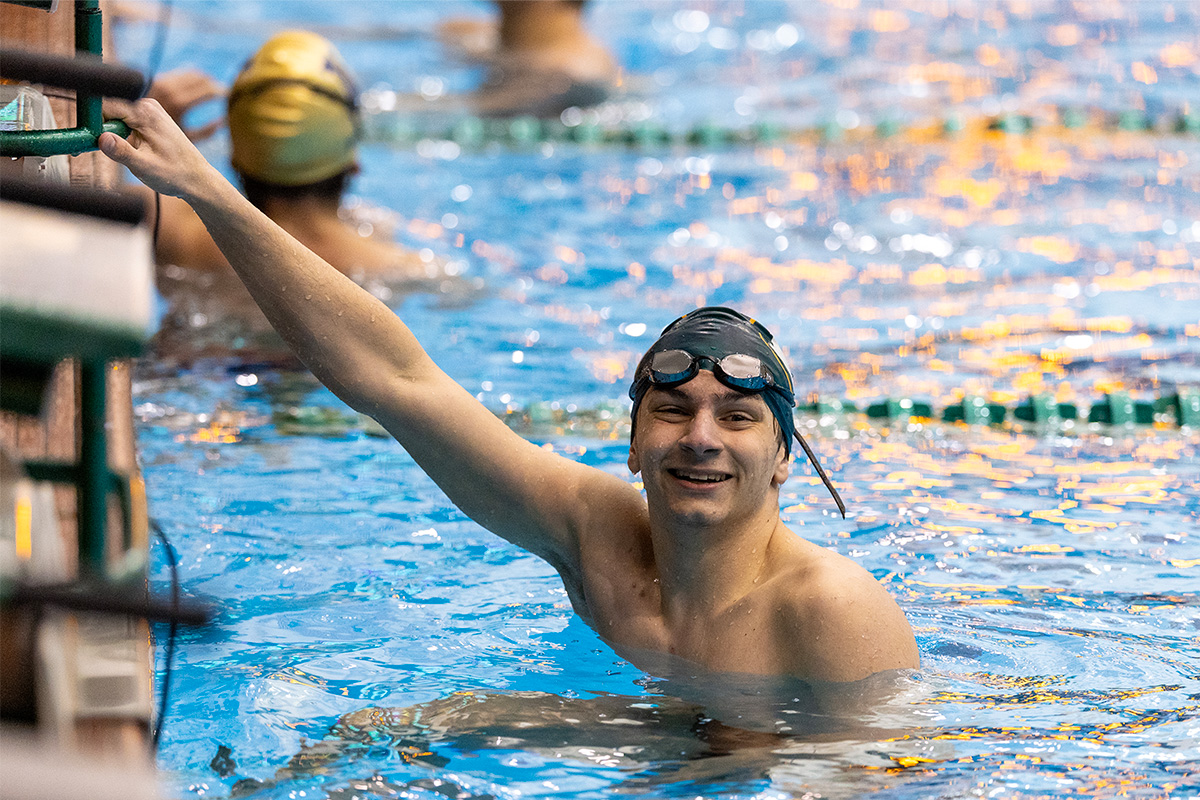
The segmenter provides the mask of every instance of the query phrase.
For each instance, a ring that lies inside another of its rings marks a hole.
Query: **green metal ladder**
[[[76,103],[77,127],[68,129],[25,131],[0,131],[0,157],[46,157],[54,155],[76,155],[97,149],[97,137],[106,130],[127,137],[129,128],[120,122],[103,122],[102,105],[104,94],[134,99],[140,95],[144,79],[136,70],[103,63],[101,59],[103,22],[98,0],[76,0],[74,36],[77,59],[74,63],[6,49],[0,67],[5,73],[16,73],[19,78],[33,82],[62,85],[56,81],[65,79],[79,85]],[[3,0],[11,4],[50,8],[50,3],[43,0]]]
[[[77,493],[79,572],[102,579],[105,575],[109,499],[115,495],[121,507],[126,551],[132,544],[132,502],[129,479],[110,470],[108,457],[106,375],[110,361],[140,355],[145,338],[20,309],[5,309],[0,330],[0,358],[4,372],[0,385],[0,408],[22,414],[38,414],[45,388],[57,364],[67,358],[79,359],[80,430],[79,455],[75,462],[27,461],[22,465],[31,479],[74,485]],[[122,123],[102,121],[103,96],[140,97],[145,79],[135,70],[102,63],[102,17],[98,0],[75,0],[75,60],[62,59],[18,51],[5,51],[0,64],[4,76],[77,89],[77,127],[68,129],[0,132],[0,156],[12,158],[75,155],[97,149],[97,137],[105,130],[126,137],[129,129]],[[59,197],[57,207],[69,211],[85,211],[88,202],[108,207],[125,205],[126,222],[135,222],[129,199],[114,193],[44,185],[22,187],[7,179],[0,188],[5,200],[31,201],[19,196],[23,191]],[[19,0],[14,4],[52,9],[49,1]]]

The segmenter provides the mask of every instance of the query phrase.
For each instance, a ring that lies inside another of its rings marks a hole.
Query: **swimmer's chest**
[[[586,591],[587,605],[581,616],[605,639],[620,651],[655,653],[685,659],[715,671],[761,674],[781,674],[789,671],[790,653],[799,643],[783,641],[779,601],[769,589],[757,592],[716,613],[671,616],[665,612],[657,582],[651,577],[638,574],[636,570],[597,582]],[[653,671],[652,666],[640,664],[636,656],[630,659],[638,666]]]

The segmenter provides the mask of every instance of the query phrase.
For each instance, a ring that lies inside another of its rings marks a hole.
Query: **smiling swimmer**
[[[781,518],[781,488],[788,479],[794,391],[787,371],[760,324],[727,309],[699,308],[668,328],[634,376],[636,423],[627,463],[641,485],[523,438],[437,365],[397,313],[294,240],[259,213],[209,165],[154,101],[138,101],[122,117],[136,133],[128,142],[107,132],[100,137],[101,148],[153,188],[186,199],[203,219],[254,299],[306,366],[347,404],[379,421],[463,513],[490,531],[546,560],[558,573],[571,606],[617,653],[653,674],[780,676],[820,684],[854,684],[887,672],[919,668],[920,654],[904,612],[875,577],[852,559],[795,533]]]
[[[801,446],[845,518],[845,507],[843,501],[807,443],[796,428],[793,413],[795,398],[791,375],[774,343],[772,334],[758,321],[727,307],[711,306],[697,309],[680,317],[666,327],[638,364],[630,390],[632,427],[636,430],[637,414],[644,396],[651,387],[668,388],[680,385],[694,378],[700,369],[710,370],[721,383],[742,393],[760,394],[778,423],[785,453],[789,455],[793,435]]]

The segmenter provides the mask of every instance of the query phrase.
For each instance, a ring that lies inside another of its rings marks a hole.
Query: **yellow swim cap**
[[[234,168],[251,179],[282,186],[300,186],[315,183],[343,172],[354,163],[357,134],[356,91],[350,74],[334,45],[319,35],[304,31],[287,31],[274,36],[249,60],[235,80],[227,106]]]

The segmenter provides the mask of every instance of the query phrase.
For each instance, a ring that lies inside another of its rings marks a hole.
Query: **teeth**
[[[683,479],[695,482],[719,482],[724,480],[724,476],[700,475],[693,475],[681,472],[676,474]]]

